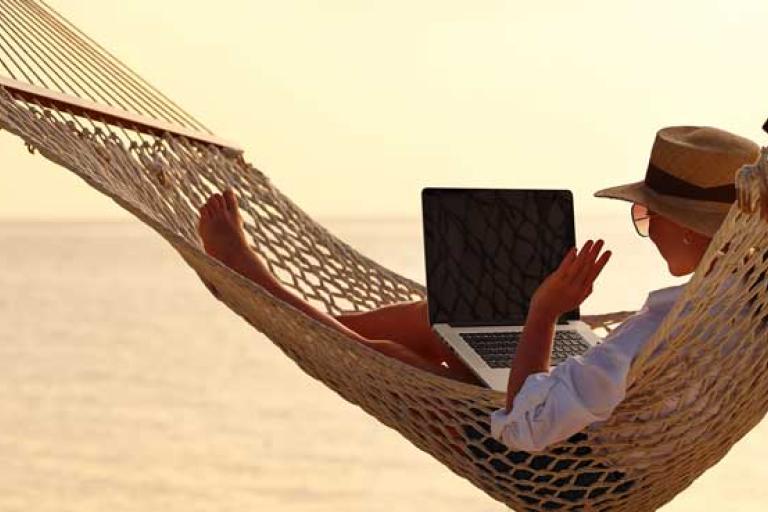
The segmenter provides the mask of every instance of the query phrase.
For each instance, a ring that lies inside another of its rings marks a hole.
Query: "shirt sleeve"
[[[593,347],[582,355],[571,357],[549,371],[529,375],[515,397],[511,411],[507,412],[503,407],[491,413],[491,435],[512,449],[532,452],[541,451],[549,445],[567,438],[594,422],[606,420],[625,395],[625,383],[631,362],[640,346],[655,329],[657,323],[646,309],[626,320],[609,334],[601,344]]]

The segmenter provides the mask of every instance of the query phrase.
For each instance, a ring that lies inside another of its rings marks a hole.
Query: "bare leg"
[[[462,381],[482,384],[465,363],[454,354],[431,328],[428,315],[428,303],[424,300],[408,302],[403,302],[387,305],[370,311],[344,314],[335,317],[338,321],[366,337],[375,339],[380,338],[390,339],[409,348],[423,357],[433,361],[444,362],[455,375],[460,376]]]
[[[248,244],[242,226],[242,219],[239,213],[235,196],[230,189],[223,194],[213,194],[201,209],[198,231],[201,236],[206,252],[234,270],[265,288],[278,298],[287,302],[311,316],[351,337],[363,341],[361,336],[337,321],[332,317],[317,310],[286,289],[281,284],[269,271],[266,265]]]
[[[440,365],[442,360],[430,359],[406,346],[395,342],[386,336],[379,338],[369,338],[350,328],[330,315],[315,308],[287,289],[273,276],[258,255],[252,251],[247,242],[242,227],[242,220],[238,210],[236,198],[232,190],[228,189],[223,195],[217,194],[212,195],[201,209],[198,230],[207,253],[239,273],[260,285],[277,298],[288,303],[319,321],[374,349],[412,365],[442,376],[473,383],[477,382],[473,375],[467,375],[460,370]],[[205,283],[209,288],[213,290],[209,283]]]

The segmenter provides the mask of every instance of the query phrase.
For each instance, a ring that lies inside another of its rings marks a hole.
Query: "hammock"
[[[29,0],[0,0],[0,74],[0,123],[0,127],[20,137],[28,147],[76,174],[162,235],[200,276],[216,288],[220,300],[269,338],[304,371],[403,436],[492,497],[517,510],[654,510],[670,500],[726,454],[732,445],[758,423],[768,410],[768,352],[766,344],[765,289],[768,194],[768,149],[764,149],[758,164],[742,168],[737,175],[738,197],[688,285],[652,339],[632,365],[627,396],[609,419],[537,454],[511,450],[489,436],[489,413],[505,404],[505,394],[439,377],[381,354],[312,319],[204,253],[196,231],[199,208],[210,194],[231,186],[235,190],[251,244],[264,256],[271,271],[299,296],[335,315],[425,297],[424,287],[389,270],[356,251],[313,220],[271,184],[268,177],[245,161],[239,148],[219,138],[146,83],[45,4]],[[728,249],[709,276],[703,273],[727,243]],[[603,316],[605,322],[620,320],[625,314]],[[736,278],[736,285],[722,289],[724,282]],[[678,405],[669,411],[670,399]]]

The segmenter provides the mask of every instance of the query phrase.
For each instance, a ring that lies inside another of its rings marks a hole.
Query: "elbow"
[[[523,451],[533,453],[544,451],[553,443],[542,439],[537,439],[529,435],[519,435],[519,432],[515,432],[512,425],[503,428],[497,439],[506,446],[512,450],[519,451]]]
[[[544,436],[538,435],[535,429],[529,428],[525,421],[510,421],[509,415],[504,415],[500,409],[491,420],[491,433],[492,437],[512,450],[530,452],[539,452],[544,450],[555,441],[548,439]]]

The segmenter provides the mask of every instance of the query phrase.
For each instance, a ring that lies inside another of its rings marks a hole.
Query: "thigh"
[[[410,345],[413,338],[423,335],[425,327],[423,309],[426,302],[422,300],[402,302],[386,305],[369,311],[343,314],[336,317],[338,321],[367,338],[372,339],[388,339],[403,344]],[[429,328],[427,317],[426,327]]]
[[[479,383],[471,370],[453,352],[437,334],[432,330],[429,320],[428,304],[426,300],[402,302],[389,305],[369,311],[364,312],[344,314],[336,317],[338,321],[366,338],[374,340],[390,340],[406,347],[438,365],[445,362],[458,380]]]
[[[343,324],[363,336],[370,339],[387,339],[408,347],[423,356],[438,361],[445,361],[446,351],[450,352],[430,326],[428,311],[428,305],[426,299],[417,301],[403,302],[387,305],[370,311],[340,315],[335,318]]]

